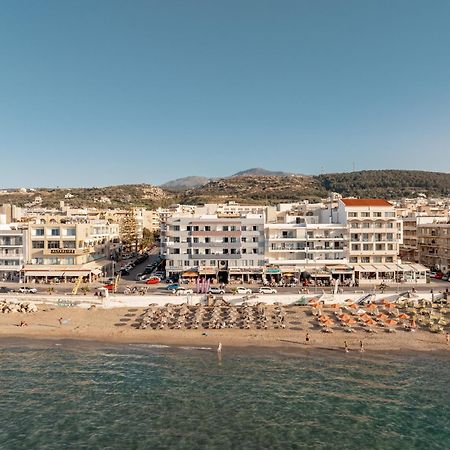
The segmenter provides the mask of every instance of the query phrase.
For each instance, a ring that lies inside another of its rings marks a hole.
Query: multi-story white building
[[[264,214],[234,214],[230,212],[213,214],[203,214],[200,207],[196,215],[174,214],[161,226],[161,253],[166,262],[166,272],[168,276],[176,274],[183,276],[202,276],[214,278],[221,282],[228,282],[231,277],[240,277],[247,279],[261,275],[265,265],[264,254]]]
[[[25,255],[24,255],[26,247],[26,238],[24,230],[20,229],[16,224],[0,224],[0,280],[5,281],[18,281],[20,277],[20,272],[23,266]]]

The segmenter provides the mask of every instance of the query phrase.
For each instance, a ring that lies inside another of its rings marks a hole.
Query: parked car
[[[438,279],[442,279],[444,275],[442,272],[438,272],[437,274],[436,272],[435,278]]]
[[[151,277],[144,282],[147,284],[157,284],[162,280],[159,277],[153,276]]]
[[[35,288],[28,287],[26,286],[22,286],[24,287],[20,287],[18,290],[19,293],[29,294],[33,294],[37,293],[37,289]]]
[[[235,292],[238,294],[252,294],[252,290],[250,288],[238,287]]]
[[[225,293],[224,289],[217,287],[210,287],[208,291],[208,294],[211,294],[224,295]]]
[[[174,284],[167,285],[165,288],[165,289],[170,291],[179,289],[181,287],[178,283],[174,283]]]
[[[182,287],[180,286],[178,289],[174,290],[172,290],[173,293],[177,295],[188,295],[193,294],[193,289]]]
[[[276,294],[277,292],[277,290],[273,288],[269,287],[262,287],[259,289],[259,293],[262,294]]]
[[[0,293],[5,294],[12,293],[16,292],[14,290],[7,287],[0,287]]]

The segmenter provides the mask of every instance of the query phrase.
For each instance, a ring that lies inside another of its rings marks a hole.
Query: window
[[[35,229],[35,235],[38,236],[44,236],[44,228],[39,228]]]
[[[173,230],[176,231],[180,231],[180,226],[179,225],[175,225],[174,227],[173,225]]]
[[[228,249],[223,249],[222,253],[224,254],[228,254]]]
[[[258,226],[254,225],[253,227],[252,225],[252,231],[258,231]]]
[[[51,236],[60,236],[60,229],[58,228],[52,228],[51,231]]]
[[[44,247],[44,241],[32,241],[32,248],[35,249],[43,249]]]
[[[351,223],[351,228],[355,228],[353,229],[359,228],[359,223]]]
[[[66,235],[69,236],[76,236],[76,228],[68,228],[66,231]],[[101,233],[96,233],[99,234]]]
[[[235,237],[231,237],[230,240],[231,243],[236,243],[237,242],[237,238]]]
[[[362,224],[362,228],[370,228],[370,223],[365,222]]]
[[[74,241],[64,241],[63,244],[63,248],[68,249],[75,249],[76,247],[76,242]]]
[[[241,227],[241,231],[247,231],[247,227],[244,225],[242,226]]]
[[[382,213],[380,212],[375,212],[374,211],[373,216],[377,218],[381,218],[382,217]]]
[[[245,248],[244,247],[241,251],[242,254],[246,254],[247,253],[247,249]]]
[[[58,249],[60,248],[59,241],[48,241],[47,244],[47,248],[50,249]]]
[[[381,251],[385,249],[385,248],[384,244],[376,244],[376,246],[375,250],[377,251]]]
[[[204,229],[204,231],[211,231],[211,226],[205,226]]]
[[[241,237],[241,242],[247,242],[247,238],[245,237]]]
[[[370,217],[370,212],[361,212],[361,217],[367,218]]]
[[[385,262],[387,263],[391,263],[393,262],[393,258],[392,256],[388,256],[385,258]]]
[[[349,212],[348,215],[349,218],[354,218],[358,217],[358,213],[356,212]]]
[[[356,263],[358,262],[358,258],[356,257],[350,257],[350,263]]]
[[[180,249],[178,248],[174,248],[172,252],[174,254],[180,254]]]
[[[211,241],[212,240],[208,237],[205,237],[204,241],[206,242],[204,243],[210,243]]]
[[[382,257],[376,256],[378,257],[374,257],[373,260],[374,263],[382,263]]]
[[[370,263],[370,257],[362,257],[361,260],[362,263]]]
[[[258,241],[258,237],[253,237],[252,240],[253,243],[257,243]]]
[[[209,249],[205,249],[205,254],[207,255],[211,254],[211,250]]]
[[[230,231],[236,231],[236,226],[230,226]]]
[[[359,251],[360,249],[360,244],[352,244],[352,251]]]
[[[395,217],[395,212],[385,212],[385,217]]]
[[[223,231],[229,231],[229,227],[227,226],[223,226],[222,230],[223,228]]]
[[[257,254],[258,252],[257,248],[253,248],[252,251],[253,254]]]

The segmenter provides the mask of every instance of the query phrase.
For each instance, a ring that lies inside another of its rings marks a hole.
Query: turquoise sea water
[[[293,449],[297,448],[354,449],[450,449],[450,354],[366,354],[317,351],[224,349],[221,362],[214,351],[206,349],[153,347],[148,345],[129,345],[87,344],[75,342],[48,342],[4,341],[0,344],[0,449]]]

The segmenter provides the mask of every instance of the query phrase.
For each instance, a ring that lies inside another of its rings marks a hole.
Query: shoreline
[[[400,329],[395,333],[388,333],[379,328],[377,333],[367,333],[357,326],[354,333],[347,333],[334,322],[331,333],[323,333],[317,325],[308,308],[295,308],[288,311],[285,329],[273,328],[266,330],[253,327],[249,329],[234,328],[204,329],[138,329],[137,325],[146,308],[128,307],[108,309],[96,308],[92,310],[77,308],[65,308],[52,305],[44,305],[37,313],[23,314],[18,313],[0,314],[0,342],[17,339],[59,341],[70,340],[89,343],[127,344],[209,347],[215,350],[220,342],[224,348],[290,349],[301,352],[310,350],[321,351],[344,352],[344,344],[346,340],[351,353],[364,354],[359,351],[360,341],[363,341],[365,353],[378,352],[419,352],[441,351],[450,353],[450,346],[446,342],[445,334],[418,329],[414,332],[407,332]],[[306,343],[306,333],[310,335],[310,341]],[[22,321],[26,322],[27,326],[19,326]]]

